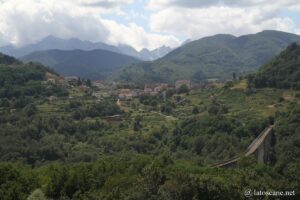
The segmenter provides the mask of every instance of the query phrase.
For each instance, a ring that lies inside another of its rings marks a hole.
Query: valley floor
[[[300,131],[300,91],[267,88],[261,89],[247,88],[243,81],[229,87],[220,85],[207,89],[196,89],[185,93],[166,96],[158,95],[153,96],[149,95],[121,101],[117,104],[118,98],[112,97],[99,100],[76,87],[69,88],[69,96],[52,99],[46,98],[33,98],[23,107],[14,107],[16,101],[8,98],[8,104],[1,98],[0,109],[0,192],[2,199],[69,199],[216,199],[243,199],[246,188],[268,191],[300,191],[299,179]],[[211,168],[213,164],[241,155],[261,131],[273,123],[276,141],[270,152],[271,158],[269,164],[259,164],[254,156],[241,159],[235,168]]]

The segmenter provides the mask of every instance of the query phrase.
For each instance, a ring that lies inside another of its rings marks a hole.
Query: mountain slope
[[[189,43],[176,49],[165,56],[153,62],[146,62],[126,67],[113,74],[112,79],[122,81],[129,81],[139,83],[152,82],[159,81],[172,83],[179,79],[191,79],[194,83],[208,78],[231,79],[233,72],[239,74],[245,74],[256,70],[262,65],[287,46],[293,42],[300,42],[300,36],[288,33],[276,31],[264,31],[256,34],[237,37],[230,35],[217,35],[200,39]]]
[[[23,47],[16,47],[9,45],[4,47],[0,47],[0,52],[16,57],[22,57],[37,51],[42,51],[55,49],[62,50],[76,50],[74,49],[87,50],[85,51],[100,49],[131,56],[143,60],[154,60],[159,58],[169,53],[172,49],[169,47],[162,46],[162,47],[155,49],[151,51],[145,48],[146,55],[144,51],[138,51],[132,47],[124,44],[120,44],[116,46],[110,45],[100,42],[96,42],[84,41],[77,39],[63,39],[52,36],[49,36],[34,44],[27,45]]]
[[[9,65],[17,63],[20,63],[20,61],[19,61],[13,57],[0,53],[0,64]]]
[[[126,65],[139,62],[140,61],[132,57],[108,51],[102,50],[94,50],[90,51],[76,50],[67,51],[61,50],[50,50],[46,51],[35,52],[26,56],[20,59],[27,62],[31,61],[38,62],[53,68],[58,72],[64,75],[70,76],[71,75],[78,76],[83,78],[96,79],[104,79],[114,70]]]
[[[255,85],[258,87],[268,87],[285,88],[289,88],[300,89],[300,46],[293,42],[287,49],[282,52],[268,63],[263,66],[258,72],[253,80]]]
[[[18,109],[26,107],[28,108],[32,108],[33,99],[38,99],[47,97],[52,96],[58,96],[60,97],[68,95],[68,91],[62,87],[58,85],[46,85],[45,82],[47,80],[47,76],[51,75],[53,77],[57,76],[56,72],[40,64],[36,63],[31,63],[25,64],[18,60],[12,57],[0,53],[0,111],[3,111],[4,107],[10,107],[14,109]],[[3,119],[4,112],[0,112],[0,118]],[[0,132],[2,133],[2,129]]]

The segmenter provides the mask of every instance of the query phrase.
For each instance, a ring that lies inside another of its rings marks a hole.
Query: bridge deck
[[[252,155],[259,147],[264,141],[266,138],[271,132],[273,128],[273,126],[270,126],[268,127],[258,135],[248,147],[245,153],[243,153],[243,156],[242,156],[225,161],[217,164],[213,167],[222,167],[230,165],[235,163],[243,157],[246,157]]]

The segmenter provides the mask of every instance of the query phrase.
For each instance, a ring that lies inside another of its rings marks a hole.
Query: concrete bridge
[[[214,165],[214,167],[231,167],[236,166],[237,162],[244,157],[249,157],[247,156],[255,155],[259,163],[266,163],[270,162],[270,153],[269,155],[270,148],[272,144],[272,138],[274,137],[273,132],[273,126],[269,126],[259,134],[257,138],[253,140],[253,142],[249,145],[247,149],[243,154],[242,156],[236,157],[226,161]]]

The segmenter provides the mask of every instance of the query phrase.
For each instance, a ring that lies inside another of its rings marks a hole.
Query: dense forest
[[[290,89],[290,88],[300,90],[300,46],[293,42],[288,48],[273,59],[268,63],[262,67],[259,71],[254,77],[250,76],[250,81],[257,87],[274,87],[281,88]]]
[[[8,200],[13,199],[90,199],[113,200],[117,199],[138,200],[150,199],[148,200],[237,199],[243,199],[245,190],[249,189],[267,191],[296,191],[294,199],[299,199],[300,183],[300,105],[300,91],[277,88],[257,88],[246,84],[246,80],[235,81],[225,85],[221,84],[206,88],[192,90],[182,87],[177,90],[171,89],[164,94],[153,96],[144,95],[125,102],[120,106],[116,104],[118,98],[112,97],[99,101],[86,92],[81,91],[80,86],[63,86],[47,82],[47,73],[57,77],[56,73],[38,64],[31,63],[25,64],[6,56],[0,55],[0,199]],[[215,168],[215,164],[242,154],[250,143],[270,124],[274,124],[275,141],[270,153],[271,157],[270,162],[265,164],[257,162],[255,156],[246,157],[240,160],[235,168]],[[112,121],[107,119],[111,116],[121,116],[121,120]]]

